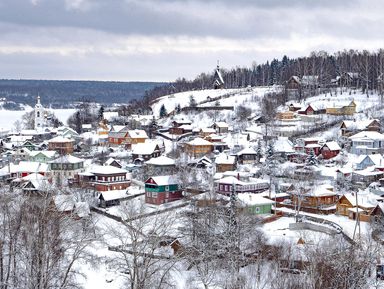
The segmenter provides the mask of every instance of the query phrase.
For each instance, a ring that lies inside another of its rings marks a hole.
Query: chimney
[[[240,174],[238,172],[237,177],[237,179],[240,180]]]

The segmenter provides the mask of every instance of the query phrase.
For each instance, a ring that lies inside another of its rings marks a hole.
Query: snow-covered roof
[[[73,196],[74,195],[56,195],[52,197],[56,208],[59,212],[65,212],[72,211],[75,207],[75,200]]]
[[[140,143],[133,145],[132,154],[143,155],[149,155],[153,153],[156,149],[157,144],[153,142],[148,142],[144,143]]]
[[[238,157],[240,155],[255,155],[257,154],[255,150],[253,148],[249,147],[245,148],[237,153]]]
[[[171,159],[171,158],[164,156],[158,156],[160,157],[152,158],[145,163],[147,164],[161,166],[168,166],[175,165],[175,160]]]
[[[94,165],[88,170],[87,171],[93,174],[102,175],[106,175],[121,174],[126,173],[128,172],[124,169],[123,169],[113,166],[108,165],[104,166],[98,165]]]
[[[217,164],[234,164],[236,161],[236,157],[234,156],[230,156],[224,153],[221,153],[216,157],[215,162]]]
[[[246,206],[263,205],[274,204],[274,201],[273,201],[269,199],[265,198],[259,194],[249,193],[241,193],[237,195],[237,198]]]
[[[293,149],[293,145],[291,141],[287,138],[289,137],[280,137],[275,141],[274,146],[274,151],[276,152],[293,153],[296,151]]]
[[[384,135],[378,132],[374,131],[363,131],[349,137],[352,141],[363,139],[380,140],[384,140]]]
[[[368,119],[370,120],[365,120],[357,121],[347,120],[343,121],[343,123],[346,129],[353,130],[363,130],[367,128],[372,122],[377,121],[379,121],[376,119]]]
[[[169,175],[165,176],[154,176],[149,179],[151,179],[159,186],[174,184],[178,184],[179,183],[176,176],[172,175]]]
[[[379,154],[374,154],[370,155],[361,155],[357,158],[356,163],[358,164],[362,162],[367,158],[368,158],[373,162],[375,166],[383,166],[384,164],[384,158]]]
[[[223,122],[215,122],[214,125],[221,128],[228,128],[229,127],[227,123]]]
[[[347,199],[351,204],[351,205],[355,207],[356,205],[356,198],[357,200],[357,205],[360,206],[370,208],[372,208],[376,206],[378,202],[376,201],[376,197],[370,194],[361,194],[357,193],[357,197],[356,194],[347,193],[347,194],[342,195],[347,198]]]
[[[211,128],[201,128],[200,131],[204,133],[215,133],[216,132],[215,129]]]
[[[53,138],[49,140],[48,139],[48,143],[53,143],[53,142],[57,143],[61,143],[74,142],[74,140],[61,136],[58,136]]]
[[[209,145],[213,145],[212,143],[208,141],[198,137],[199,138],[196,138],[186,144],[193,146]]]
[[[136,129],[137,130],[130,130],[128,131],[128,135],[132,138],[148,138],[147,134],[144,130],[140,130]]]
[[[128,194],[127,190],[112,190],[110,191],[101,192],[100,195],[101,196],[102,196],[105,201],[108,201],[122,199],[128,196]]]
[[[82,124],[82,129],[92,129],[92,124]]]
[[[60,163],[62,164],[67,163],[79,163],[84,162],[84,160],[71,155],[64,155],[49,162],[50,163]]]
[[[110,112],[103,112],[103,119],[110,120],[119,116],[118,112],[116,111],[117,112],[113,111],[112,111]]]
[[[46,150],[42,151],[32,151],[28,154],[32,157],[34,157],[40,154],[42,154],[48,158],[53,158],[57,153],[56,151]]]
[[[340,146],[339,145],[336,141],[329,141],[331,142],[327,142],[323,145],[326,146],[332,151],[341,150]]]

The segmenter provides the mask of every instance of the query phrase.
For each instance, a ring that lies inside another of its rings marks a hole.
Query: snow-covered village
[[[70,110],[68,125],[63,125],[52,110],[45,108],[39,95],[35,99],[35,106],[8,130],[2,130],[1,155],[2,242],[8,245],[2,250],[11,259],[0,264],[10,272],[25,268],[11,268],[21,253],[27,257],[26,270],[37,270],[45,282],[54,281],[53,288],[76,281],[88,288],[118,288],[127,282],[135,284],[132,288],[283,288],[310,288],[314,282],[322,288],[381,288],[383,279],[384,209],[384,136],[381,132],[383,101],[380,90],[367,90],[351,78],[360,76],[349,72],[335,78],[326,86],[321,85],[317,75],[291,76],[284,85],[256,86],[226,89],[219,65],[213,72],[211,88],[175,93],[154,99],[144,114],[121,115],[121,110],[92,103],[84,103],[76,110]],[[83,113],[95,116],[96,121],[82,123]]]
[[[382,40],[384,0],[342,0],[338,1],[228,0],[0,0],[0,289],[377,289],[384,288],[384,50]]]

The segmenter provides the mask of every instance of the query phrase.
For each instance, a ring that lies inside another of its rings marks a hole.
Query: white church
[[[47,126],[48,113],[42,105],[40,100],[40,96],[38,94],[37,99],[34,109],[35,116],[34,121],[34,129],[38,132],[42,132]]]

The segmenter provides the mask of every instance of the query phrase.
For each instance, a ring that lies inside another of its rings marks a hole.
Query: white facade
[[[34,122],[34,127],[36,131],[41,131],[45,128],[46,124],[46,114],[45,110],[40,101],[40,96],[37,96],[37,101],[34,110],[35,115]]]

